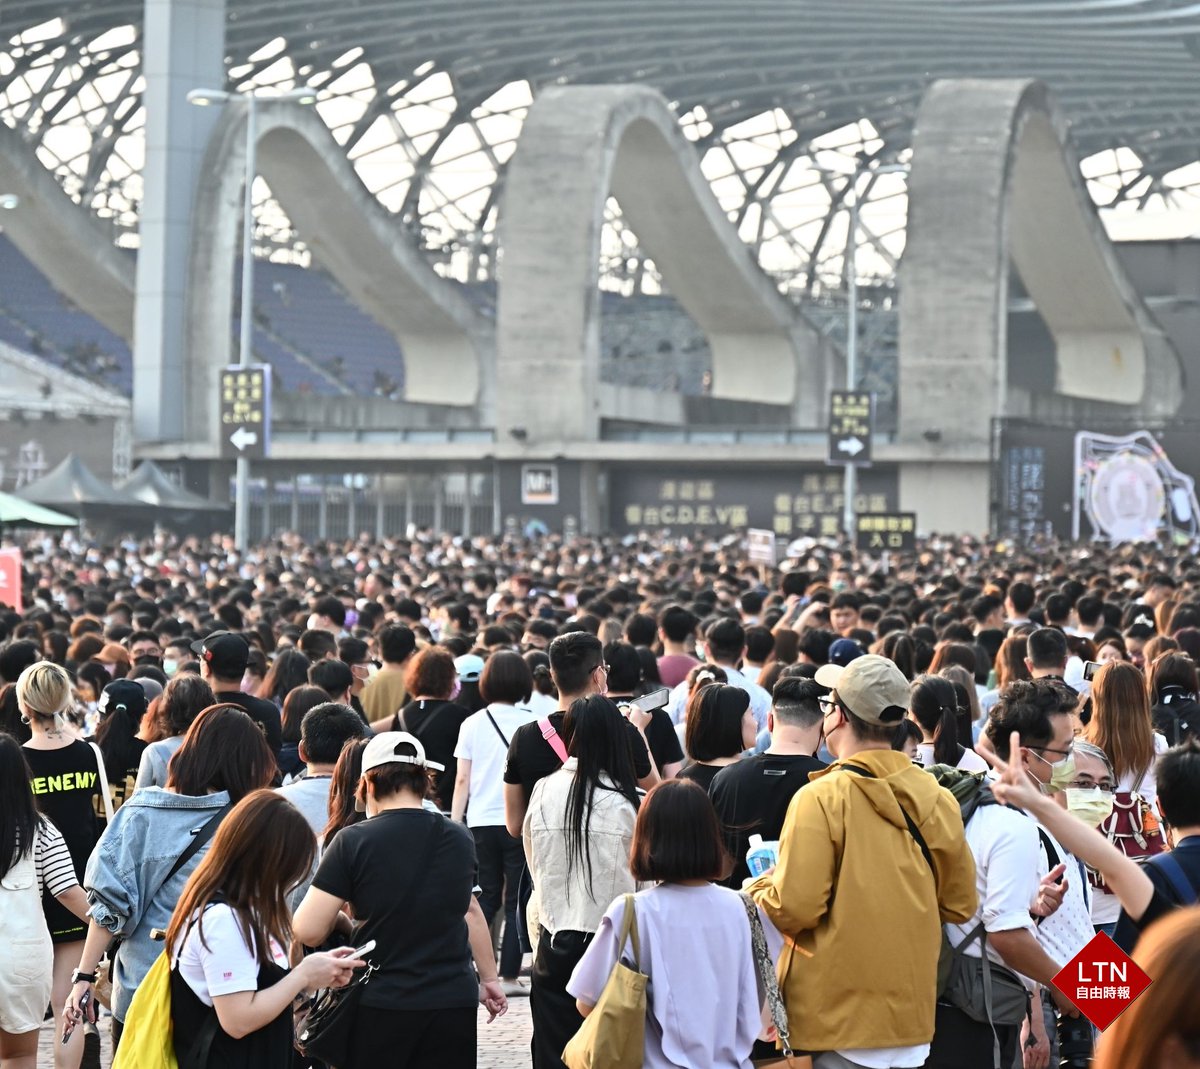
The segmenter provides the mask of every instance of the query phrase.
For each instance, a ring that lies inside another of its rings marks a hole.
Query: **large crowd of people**
[[[1188,1068],[1200,1059],[1200,561],[1174,546],[1011,546],[967,538],[928,540],[912,555],[879,559],[815,541],[775,567],[750,562],[738,537],[465,539],[417,530],[402,538],[310,545],[290,535],[240,556],[226,537],[92,543],[76,532],[24,541],[23,612],[0,607],[0,1067],[32,1069],[47,1007],[56,1013],[55,1069],[99,1065],[97,1022],[110,1021],[118,1060],[170,1042],[180,1066],[486,1067],[487,1023],[528,997],[533,1069],[575,1069],[621,1026],[620,1006],[644,1017],[616,1068],[745,1069],[757,1058],[830,1069]],[[1156,981],[1128,1013],[1099,1035],[1052,979],[1099,931],[1111,935]]]

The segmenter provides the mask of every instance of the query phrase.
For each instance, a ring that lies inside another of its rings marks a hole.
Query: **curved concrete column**
[[[134,316],[135,260],[114,245],[112,239],[86,209],[74,203],[17,132],[0,123],[0,192],[20,196],[19,209],[4,213],[1,222],[8,237],[54,286],[82,310],[132,345]]]
[[[662,94],[642,86],[582,86],[545,88],[531,106],[506,177],[499,224],[503,254],[498,309],[497,427],[501,437],[513,427],[525,427],[531,439],[543,441],[595,439],[599,429],[599,262],[605,203],[611,193],[671,292],[707,334],[713,356],[715,396],[794,406],[800,425],[818,426],[827,386],[820,341],[764,275],[718,205],[700,169],[695,149],[684,137]]]
[[[321,119],[310,107],[260,99],[255,109],[258,132],[258,174],[265,179],[312,251],[315,261],[335,276],[354,302],[395,335],[405,352],[405,401],[479,407],[482,422],[489,423],[492,333],[459,286],[439,277],[399,225],[367,191]],[[189,439],[214,438],[218,368],[231,361],[230,320],[234,305],[234,265],[240,248],[241,202],[245,164],[245,108],[236,104],[225,108],[207,150],[193,223],[187,324]]]
[[[1126,413],[1160,418],[1174,414],[1183,397],[1180,358],[1122,270],[1083,182],[1065,123],[1040,83],[1023,80],[953,80],[933,83],[919,108],[914,136],[906,248],[901,265],[899,385],[900,437],[918,441],[925,430],[936,426],[949,444],[983,446],[989,441],[992,416],[1037,414],[1039,398],[1024,396],[1010,383],[1007,368],[1007,315],[1010,262],[1049,329],[1056,345],[1055,394],[1063,398],[1122,407]]]

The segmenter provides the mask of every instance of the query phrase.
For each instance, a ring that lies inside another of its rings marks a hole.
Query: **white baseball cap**
[[[374,768],[391,763],[410,764],[440,772],[446,770],[444,765],[427,759],[424,748],[420,741],[409,732],[382,732],[372,738],[363,751],[362,770],[363,774]]]

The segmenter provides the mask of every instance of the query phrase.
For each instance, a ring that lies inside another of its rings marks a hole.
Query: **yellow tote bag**
[[[640,949],[633,894],[625,895],[625,912],[618,945],[617,960],[595,1007],[563,1051],[562,1060],[568,1069],[641,1069],[644,1061],[644,1036],[647,1007],[646,994],[647,977],[640,973]],[[632,947],[633,968],[624,965],[620,959],[627,940]]]
[[[171,969],[169,958],[165,952],[160,954],[136,991],[128,1011],[120,1042],[111,1069],[178,1069],[173,1039],[170,981]]]

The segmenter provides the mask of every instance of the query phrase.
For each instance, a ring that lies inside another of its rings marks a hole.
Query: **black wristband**
[[[76,970],[72,975],[72,986],[80,982],[85,981],[91,984],[96,984],[98,973],[94,971],[90,973],[86,973]]]

